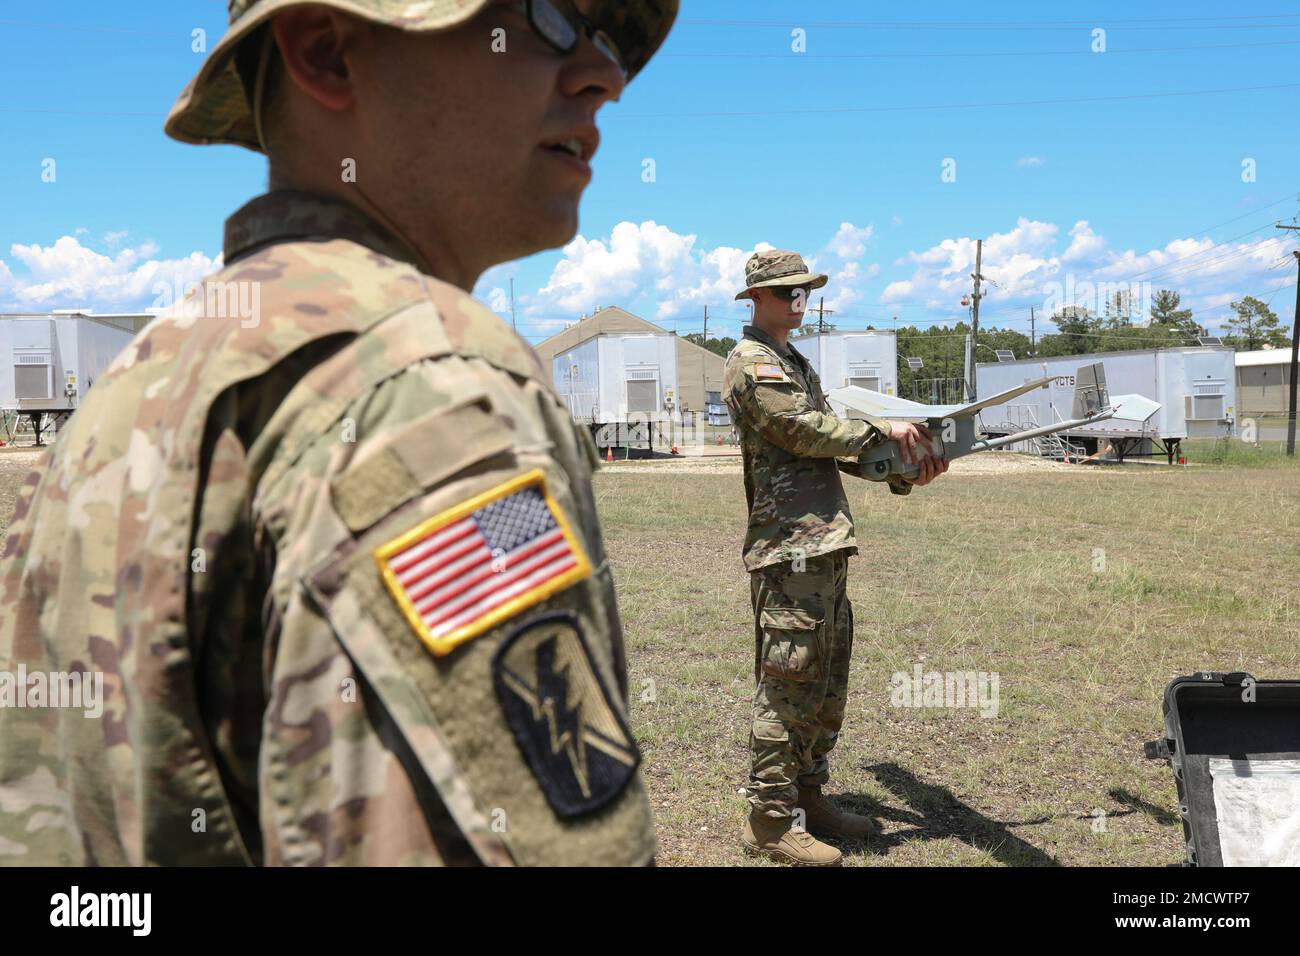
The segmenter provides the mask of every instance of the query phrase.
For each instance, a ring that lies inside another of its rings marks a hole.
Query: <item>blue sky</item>
[[[1028,329],[1029,307],[1049,308],[1058,288],[1134,281],[1179,290],[1202,323],[1216,328],[1233,299],[1256,294],[1291,322],[1299,235],[1271,228],[1300,214],[1300,126],[1294,116],[1300,85],[1300,7],[1269,0],[1255,7],[1200,3],[985,4],[785,3],[684,0],[681,18],[659,57],[600,118],[604,139],[573,244],[491,270],[475,292],[502,312],[513,275],[521,331],[535,341],[598,305],[621,305],[680,332],[699,331],[708,304],[711,334],[736,333],[746,311],[733,300],[748,254],[767,245],[800,250],[833,278],[823,293],[842,327],[948,323],[964,318],[974,237],[986,238],[984,272],[995,281],[984,304],[983,324]],[[223,218],[265,186],[264,161],[239,147],[185,147],[162,136],[162,118],[202,58],[191,50],[191,30],[206,29],[210,46],[225,28],[224,0],[143,0],[109,5],[74,0],[0,1],[0,120],[6,135],[0,155],[0,311],[88,306],[107,312],[153,305],[156,282],[201,275],[218,256]],[[56,160],[56,182],[42,182],[43,161]],[[805,52],[792,51],[794,30],[804,30]],[[643,182],[644,160],[654,160],[655,181]]]

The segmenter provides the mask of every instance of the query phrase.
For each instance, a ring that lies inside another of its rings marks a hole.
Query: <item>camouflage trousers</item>
[[[749,789],[752,807],[774,817],[793,815],[799,786],[819,786],[827,780],[829,768],[828,754],[835,747],[844,714],[853,636],[852,608],[846,594],[847,553],[842,550],[808,559],[799,571],[788,561],[751,572],[751,596],[755,614],[756,686],[752,712],[751,735],[752,762]]]

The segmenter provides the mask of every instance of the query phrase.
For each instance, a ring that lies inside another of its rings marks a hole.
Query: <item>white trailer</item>
[[[589,426],[600,447],[622,446],[644,443],[651,449],[656,436],[680,409],[677,363],[677,338],[671,333],[646,333],[621,332],[598,334],[553,357],[552,379],[575,421]]]
[[[98,316],[82,313],[58,313],[50,314],[0,314],[0,409],[3,413],[5,440],[12,440],[16,423],[23,418],[29,419],[38,444],[72,414],[96,380],[126,346],[149,316]]]
[[[1003,405],[987,407],[981,413],[984,431],[991,435],[1009,434],[1017,430],[1068,420],[1073,417],[1075,374],[1080,366],[1100,362],[1104,368],[1106,385],[1110,395],[1137,394],[1158,402],[1162,407],[1148,422],[1140,423],[1114,418],[1062,433],[1094,455],[1108,444],[1115,458],[1151,454],[1155,445],[1173,461],[1184,437],[1230,437],[1234,435],[1237,403],[1234,351],[1221,345],[1058,356],[977,365],[977,388],[980,395],[990,395],[1047,375],[1057,375],[1048,387],[1031,391]]]
[[[857,386],[892,396],[897,394],[898,381],[896,336],[893,331],[834,331],[793,338],[789,341],[806,357],[821,381],[824,392],[847,386]],[[832,410],[841,417],[862,418],[862,413],[831,401]]]

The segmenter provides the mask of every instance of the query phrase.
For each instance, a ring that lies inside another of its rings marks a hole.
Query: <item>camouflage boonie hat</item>
[[[317,4],[335,8],[373,22],[410,31],[434,32],[451,29],[467,22],[488,6],[491,0],[229,0],[229,29],[175,102],[163,128],[167,135],[182,142],[200,144],[230,143],[262,152],[250,105],[236,66],[236,53],[241,43],[275,15],[293,6]],[[613,39],[623,58],[629,80],[642,69],[665,39],[677,14],[679,0],[597,0],[591,19]],[[588,3],[582,9],[594,9]]]
[[[807,286],[813,289],[821,288],[829,281],[826,274],[811,274],[800,254],[781,250],[770,250],[754,253],[746,264],[746,288],[735,296],[736,300],[751,298],[751,289],[778,286]]]

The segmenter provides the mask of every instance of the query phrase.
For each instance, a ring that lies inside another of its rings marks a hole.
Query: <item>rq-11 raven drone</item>
[[[931,434],[930,448],[933,456],[951,460],[1028,439],[1071,429],[1112,418],[1145,422],[1161,408],[1159,403],[1140,395],[1124,395],[1111,400],[1107,394],[1103,364],[1097,363],[1081,367],[1078,371],[1071,419],[1028,429],[996,438],[980,437],[977,433],[977,415],[984,408],[1001,405],[1014,398],[1052,382],[1058,376],[1046,376],[966,405],[926,405],[852,385],[829,391],[829,398],[848,407],[876,417],[924,422]],[[891,440],[866,451],[859,460],[863,465],[862,476],[874,481],[884,481],[892,476],[913,477],[919,473],[918,465],[902,462],[898,442]],[[927,443],[922,438],[917,447],[918,458],[925,453]]]

